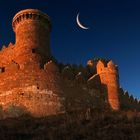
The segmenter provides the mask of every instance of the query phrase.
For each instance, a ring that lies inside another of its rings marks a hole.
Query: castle
[[[79,66],[75,66],[59,64],[55,62],[50,50],[50,42],[51,22],[48,16],[44,13],[38,10],[34,9],[27,9],[19,12],[15,15],[13,19],[12,26],[16,36],[15,44],[10,43],[7,47],[3,46],[0,52],[0,104],[2,107],[3,111],[8,110],[9,106],[13,105],[21,108],[25,110],[32,115],[38,117],[60,113],[65,111],[69,109],[92,107],[97,107],[101,108],[108,107],[114,110],[118,110],[122,107],[127,108],[125,104],[129,102],[131,97],[130,108],[134,102],[133,107],[139,109],[139,102],[128,95],[120,88],[119,81],[118,67],[110,60],[98,59],[100,60],[89,60],[87,63],[87,67]]]

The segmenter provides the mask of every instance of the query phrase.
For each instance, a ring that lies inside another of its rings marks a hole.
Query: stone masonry
[[[61,107],[60,96],[62,92],[60,86],[59,86],[61,81],[60,78],[57,66],[50,60],[51,58],[50,48],[49,44],[50,38],[51,25],[49,17],[45,14],[38,10],[31,9],[27,9],[19,12],[14,16],[12,25],[16,36],[15,44],[10,43],[8,47],[3,47],[0,53],[0,94],[0,103],[3,107],[4,111],[10,104],[23,107],[34,116],[42,116],[50,114],[55,114],[59,112]]]
[[[50,45],[50,37],[51,25],[50,18],[44,13],[38,10],[34,9],[27,9],[19,12],[15,15],[13,19],[12,26],[16,36],[15,44],[10,43],[7,47],[3,46],[0,52],[0,104],[5,112],[8,110],[9,106],[13,105],[22,108],[35,117],[39,117],[61,113],[65,111],[74,109],[91,107],[102,108],[108,107],[114,110],[119,110],[123,106],[127,108],[124,102],[128,102],[129,98],[124,94],[120,88],[119,79],[118,67],[110,60],[105,60],[101,59],[95,60],[89,60],[87,63],[87,67],[79,66],[74,66],[55,63],[51,54]],[[138,108],[137,101],[133,99],[133,102],[129,103]]]

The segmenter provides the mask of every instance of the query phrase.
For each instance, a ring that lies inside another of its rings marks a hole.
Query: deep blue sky
[[[11,24],[13,16],[20,10],[27,8],[34,8],[39,9],[47,13],[51,17],[53,26],[51,36],[51,44],[52,52],[59,62],[70,63],[83,64],[85,65],[88,59],[96,57],[103,57],[112,59],[119,67],[120,77],[120,82],[122,87],[127,90],[136,97],[140,99],[140,74],[139,76],[140,68],[140,0],[9,0],[5,0],[0,2],[0,47],[4,44],[8,44],[10,42],[14,42],[14,35]],[[77,12],[80,12],[80,19],[82,23],[90,27],[90,30],[83,30],[78,27],[75,20]]]

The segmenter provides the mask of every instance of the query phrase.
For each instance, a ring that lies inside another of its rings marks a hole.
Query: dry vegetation
[[[95,110],[76,111],[72,111],[65,114],[61,114],[57,116],[52,116],[44,118],[38,118],[40,119],[30,117],[30,116],[25,115],[19,118],[11,118],[3,120],[0,121],[0,140],[139,140],[140,138],[140,117],[139,113],[135,112],[128,111],[126,112],[116,112],[97,110],[93,109]]]

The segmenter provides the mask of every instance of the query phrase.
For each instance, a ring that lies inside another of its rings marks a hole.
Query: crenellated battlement
[[[103,86],[104,89],[106,87],[105,91],[106,89],[108,96],[108,101],[112,109],[117,110],[120,108],[119,97],[118,98],[119,94],[119,80],[118,67],[114,64],[112,60],[111,60],[107,62],[106,62],[99,60],[97,63],[97,73],[99,74],[101,81],[101,83]]]
[[[40,22],[44,24],[41,24],[45,26],[46,27],[50,27],[47,29],[51,30],[51,24],[50,19],[48,15],[36,9],[26,9],[28,10],[23,10],[19,12],[14,16],[12,24],[13,30],[15,31],[18,25],[19,24],[24,21],[30,20],[34,21],[38,21]]]
[[[99,60],[97,63],[96,67],[97,69],[97,73],[106,73],[107,72],[112,73],[116,73],[117,75],[118,71],[118,66],[114,64],[112,60],[111,60],[107,62],[106,62]]]

